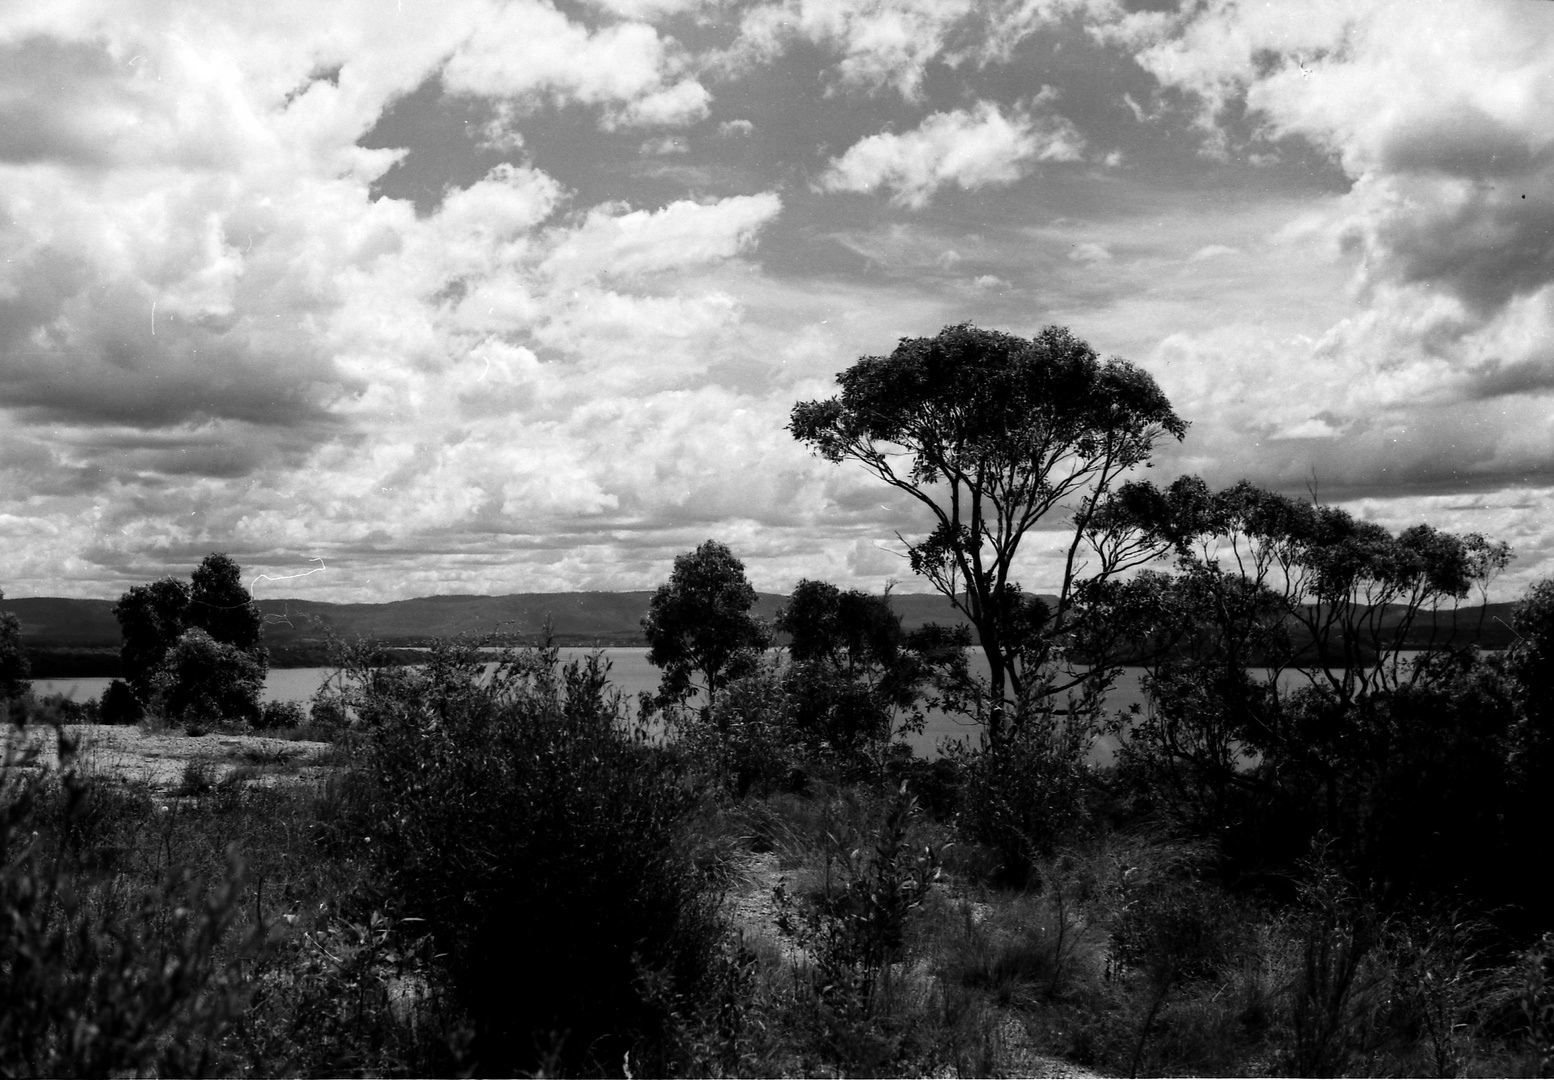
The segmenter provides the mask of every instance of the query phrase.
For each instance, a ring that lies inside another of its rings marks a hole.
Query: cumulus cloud
[[[593,31],[569,19],[545,0],[516,0],[499,8],[452,53],[441,73],[444,86],[450,93],[522,100],[550,100],[609,106],[601,118],[607,128],[630,126],[679,126],[705,117],[711,96],[695,78],[675,78],[685,63],[676,44],[647,23],[635,21],[615,23]]]
[[[1273,356],[1246,340],[1235,346],[1269,365],[1256,382],[1227,378],[1224,385],[1247,387],[1236,401],[1218,400],[1207,386],[1190,393],[1230,438],[1260,434],[1254,459],[1285,482],[1310,466],[1357,490],[1395,483],[1473,490],[1543,482],[1554,473],[1554,437],[1547,419],[1554,364],[1546,345],[1554,325],[1554,137],[1545,120],[1554,108],[1554,10],[1541,5],[1486,4],[1468,21],[1454,5],[1327,2],[1299,6],[1245,5],[1224,0],[1176,12],[1111,17],[1098,32],[1127,45],[1162,85],[1196,103],[1197,122],[1211,148],[1276,153],[1285,140],[1300,139],[1328,154],[1350,178],[1351,188],[1330,214],[1292,224],[1285,232],[1323,235],[1353,261],[1358,313]],[[1160,358],[1182,373],[1202,364],[1220,379],[1238,364],[1212,335],[1170,340]],[[1229,253],[1213,244],[1192,258]],[[1226,327],[1231,338],[1254,334]]]
[[[964,190],[1013,184],[1024,175],[1033,161],[1080,161],[1082,141],[1071,125],[1060,117],[1039,119],[1027,110],[1017,110],[1007,117],[995,102],[981,101],[972,109],[933,113],[918,128],[900,135],[888,132],[865,137],[832,162],[819,184],[826,191],[868,192],[888,188],[896,204],[916,208],[925,207],[937,190],[952,184]]]
[[[553,176],[517,160],[450,191],[423,217],[407,201],[372,197],[372,186],[403,154],[355,145],[391,102],[440,71],[451,91],[493,98],[479,143],[517,155],[527,100],[571,101],[595,108],[603,125],[669,125],[705,113],[707,91],[679,71],[676,47],[639,22],[586,30],[542,4],[492,6],[472,0],[397,24],[375,5],[289,6],[210,17],[202,8],[170,8],[145,28],[82,12],[0,17],[0,475],[0,535],[28,547],[8,563],[8,589],[112,594],[128,582],[187,567],[211,549],[229,550],[251,568],[324,557],[331,569],[307,580],[335,597],[639,583],[679,523],[727,517],[782,526],[781,487],[731,479],[724,467],[751,452],[750,468],[783,458],[782,395],[705,381],[706,370],[740,345],[742,307],[727,275],[782,209],[771,192],[639,208],[621,202],[580,209]],[[655,424],[681,433],[660,443]]]
[[[918,99],[928,65],[941,57],[957,28],[976,8],[969,0],[780,0],[751,7],[742,17],[739,37],[730,59],[738,66],[771,62],[795,41],[809,41],[837,54],[836,75],[840,85],[872,92],[889,87],[911,100]]]

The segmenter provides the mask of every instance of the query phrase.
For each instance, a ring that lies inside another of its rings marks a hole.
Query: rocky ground
[[[62,729],[65,737],[75,742],[78,765],[86,775],[149,786],[156,791],[173,791],[184,785],[191,774],[212,785],[233,776],[252,783],[303,782],[324,777],[331,766],[326,762],[331,748],[328,743],[212,733],[194,737],[175,729],[156,731],[141,726],[71,725]],[[59,767],[59,734],[51,727],[31,727],[22,732],[13,727],[3,731],[3,760],[23,767],[49,769]]]

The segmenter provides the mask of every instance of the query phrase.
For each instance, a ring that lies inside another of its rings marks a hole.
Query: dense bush
[[[259,701],[264,682],[264,668],[253,655],[234,646],[215,641],[203,629],[186,630],[168,654],[162,670],[153,681],[165,716],[189,726],[211,726],[223,723],[257,723],[261,715]]]
[[[99,711],[100,721],[105,724],[137,724],[144,715],[144,708],[128,684],[122,680],[114,679],[104,690],[100,700]]]
[[[271,700],[263,705],[259,722],[259,726],[266,729],[294,729],[304,724],[310,718],[299,702]]]
[[[1003,860],[997,878],[1005,884],[1024,886],[1038,857],[1051,852],[1056,842],[1078,823],[1083,813],[1088,771],[1085,758],[1090,744],[1087,726],[1077,718],[1047,710],[1013,728],[999,747],[976,750],[959,743],[946,746],[947,756],[960,766],[961,825],[969,838],[991,846]]]
[[[371,787],[359,806],[361,832],[370,837],[377,872],[400,917],[421,920],[434,939],[456,999],[475,1025],[472,1052],[481,1072],[622,1070],[666,1073],[677,1061],[674,1035],[725,969],[724,935],[715,892],[697,871],[680,838],[681,824],[698,800],[670,756],[625,731],[598,659],[557,672],[554,650],[504,655],[487,674],[488,657],[471,646],[434,646],[425,668],[388,671],[358,667],[345,694],[367,734],[364,764]]]

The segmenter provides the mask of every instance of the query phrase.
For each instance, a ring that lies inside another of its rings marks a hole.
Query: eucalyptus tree
[[[974,628],[990,667],[987,737],[995,747],[1042,702],[1079,686],[1092,676],[1070,647],[1086,601],[1098,585],[1167,551],[1156,531],[1138,528],[1128,515],[1107,512],[1109,498],[1130,472],[1147,465],[1159,441],[1183,437],[1187,428],[1150,375],[1123,359],[1101,360],[1090,346],[1063,327],[1047,326],[1029,340],[964,324],[948,327],[935,337],[902,339],[890,356],[865,356],[837,377],[841,392],[830,399],[801,402],[791,412],[789,432],[829,462],[853,461],[922,505],[932,524],[927,536],[905,542],[911,567],[951,601]],[[1055,604],[1025,594],[1014,577],[1016,560],[1029,533],[1059,518],[1063,523],[1063,554]]]
[[[699,673],[709,706],[715,703],[717,691],[745,662],[770,644],[770,630],[749,612],[758,597],[745,575],[743,563],[722,543],[709,539],[694,550],[676,557],[670,579],[655,591],[642,624],[650,648],[648,662],[663,669],[662,693],[667,698],[682,699],[697,689],[692,677]]]

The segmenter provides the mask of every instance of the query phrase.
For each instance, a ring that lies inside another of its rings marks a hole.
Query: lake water
[[[611,685],[622,690],[627,701],[634,702],[638,691],[656,691],[661,672],[647,661],[647,649],[629,648],[608,648],[601,650],[609,660]],[[290,668],[269,671],[262,700],[308,702],[335,668]],[[907,739],[917,753],[924,756],[935,756],[943,740],[975,740],[981,729],[940,712],[929,715],[923,732]],[[36,695],[60,693],[80,702],[98,697],[112,680],[108,678],[33,679]],[[1136,703],[1143,707],[1146,700],[1140,684],[1141,669],[1125,668],[1106,698],[1108,710],[1123,710]],[[1092,762],[1103,765],[1113,760],[1117,743],[1109,737],[1099,740],[1091,752]],[[582,658],[593,650],[582,648],[560,648],[562,662]],[[985,659],[979,650],[972,653],[972,671],[985,676],[987,672]],[[1303,678],[1298,672],[1286,672],[1286,679],[1292,686]]]

